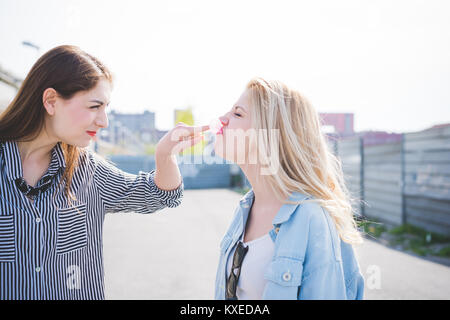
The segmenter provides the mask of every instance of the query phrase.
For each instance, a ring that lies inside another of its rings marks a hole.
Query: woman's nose
[[[103,128],[109,127],[108,126],[108,118],[106,114],[106,112],[102,112],[96,119],[96,123],[95,123],[98,127]]]

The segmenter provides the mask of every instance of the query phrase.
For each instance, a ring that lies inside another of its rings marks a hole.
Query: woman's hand
[[[156,167],[155,178],[155,183],[160,189],[167,190],[172,190],[178,188],[181,183],[181,176],[176,159],[176,155],[189,147],[193,146],[204,139],[201,133],[209,129],[209,126],[189,126],[183,123],[178,123],[175,128],[174,128],[161,138],[156,147],[155,156]]]
[[[174,156],[189,147],[193,146],[199,142],[202,141],[203,137],[202,132],[203,132],[209,129],[209,126],[190,126],[180,122],[171,130],[165,135],[161,139],[156,146],[155,157],[167,157]]]

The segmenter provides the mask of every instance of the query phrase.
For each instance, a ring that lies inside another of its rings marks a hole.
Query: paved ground
[[[106,294],[107,299],[213,299],[214,284],[218,255],[218,245],[231,220],[234,209],[241,197],[238,193],[223,189],[186,190],[183,202],[177,209],[166,209],[151,215],[129,214],[112,214],[106,216],[104,239]],[[362,272],[366,280],[365,299],[450,299],[450,271],[449,267],[415,257],[386,247],[368,239],[363,246],[356,248]]]

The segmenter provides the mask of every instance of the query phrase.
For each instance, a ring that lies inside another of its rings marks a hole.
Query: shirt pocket
[[[265,280],[269,280],[266,285],[263,296],[264,299],[279,300],[298,300],[298,292],[302,281],[303,267],[303,261],[288,257],[276,257],[270,264],[264,276]]]
[[[87,236],[86,213],[86,204],[80,204],[71,207],[58,209],[57,250],[56,248],[57,254],[62,254],[87,247]]]
[[[15,262],[15,232],[14,219],[14,215],[0,215],[0,262]]]

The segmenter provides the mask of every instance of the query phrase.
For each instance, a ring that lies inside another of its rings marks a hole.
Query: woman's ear
[[[43,98],[43,105],[47,112],[50,116],[53,116],[55,112],[55,106],[57,98],[57,93],[55,89],[51,88],[48,88],[44,91],[43,95],[42,100]]]

